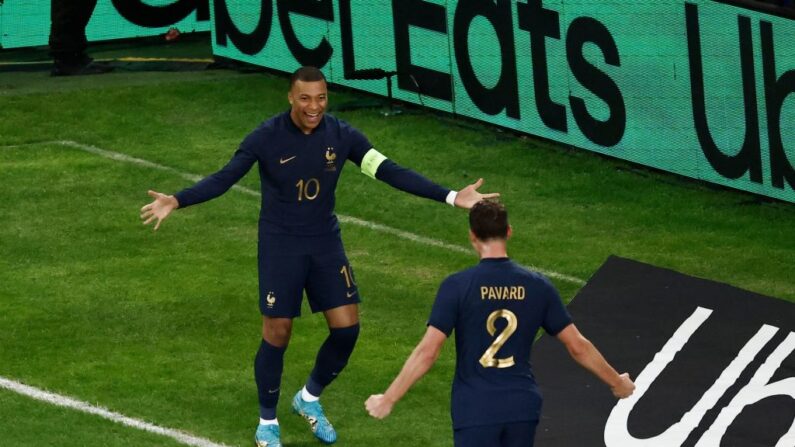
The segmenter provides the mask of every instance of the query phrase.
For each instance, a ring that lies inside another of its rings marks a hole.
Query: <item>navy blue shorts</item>
[[[274,235],[260,235],[258,261],[260,298],[259,303],[261,313],[266,316],[291,318],[300,316],[303,294],[305,290],[312,313],[319,312],[350,304],[360,303],[360,299],[353,272],[344,250],[341,240],[338,235],[315,237],[301,237]]]
[[[523,421],[510,423],[468,427],[454,430],[454,443],[455,447],[480,447],[484,446],[503,447],[532,447],[534,443],[535,432],[538,421]]]

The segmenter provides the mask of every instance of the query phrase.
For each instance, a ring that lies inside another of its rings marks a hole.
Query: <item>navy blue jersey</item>
[[[449,276],[441,285],[432,309],[428,324],[449,335],[455,330],[457,359],[455,376],[452,387],[452,416],[454,429],[482,425],[539,420],[542,399],[532,372],[530,359],[532,344],[539,328],[555,336],[572,321],[553,285],[542,275],[531,272],[506,258],[485,258],[476,266]]]
[[[310,134],[304,134],[293,122],[288,111],[270,118],[247,136],[226,166],[196,184],[175,194],[181,208],[206,201],[221,195],[248,172],[255,162],[259,163],[262,197],[260,217],[260,234],[318,236],[339,233],[338,221],[334,213],[336,185],[346,160],[350,160],[359,166],[372,146],[365,136],[345,122],[327,114]],[[384,159],[379,166],[375,177],[396,187],[418,195],[443,202],[449,190],[436,185],[423,177]]]

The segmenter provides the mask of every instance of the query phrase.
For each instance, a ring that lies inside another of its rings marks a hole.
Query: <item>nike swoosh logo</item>
[[[284,159],[286,158],[280,158],[279,162],[281,163],[279,164],[284,164],[296,158],[297,156],[297,155]]]
[[[269,388],[268,393],[272,394],[278,392],[280,388],[275,388],[277,389],[271,390]]]
[[[348,298],[350,298],[354,296],[357,292],[358,291],[355,291],[351,292],[347,292],[346,294]]]

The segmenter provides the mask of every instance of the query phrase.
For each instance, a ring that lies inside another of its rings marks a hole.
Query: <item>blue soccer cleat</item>
[[[337,434],[333,427],[326,417],[320,404],[319,401],[311,402],[304,401],[301,396],[301,392],[299,389],[292,402],[293,411],[302,416],[309,422],[312,431],[316,438],[327,444],[331,444],[337,441]]]
[[[255,447],[282,447],[280,440],[280,430],[279,425],[264,425],[260,424],[257,429],[255,435]]]

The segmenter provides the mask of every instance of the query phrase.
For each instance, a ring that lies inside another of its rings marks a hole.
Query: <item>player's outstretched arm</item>
[[[497,198],[501,195],[498,193],[481,193],[477,191],[483,185],[483,179],[479,178],[475,183],[471,184],[459,191],[456,195],[454,203],[457,207],[469,209],[481,200],[488,199]]]
[[[372,147],[362,158],[361,161],[354,161],[360,164],[361,169],[364,174],[382,181],[397,189],[422,197],[448,203],[455,206],[468,209],[480,200],[499,197],[499,193],[481,193],[476,190],[484,183],[482,178],[458,192],[452,191],[433,182],[419,173],[399,165],[388,159]]]
[[[557,338],[564,344],[572,358],[583,367],[588,370],[609,386],[614,396],[618,398],[625,398],[630,396],[633,392],[635,388],[634,382],[630,378],[628,373],[618,374],[615,370],[604,358],[595,346],[585,337],[581,334],[574,324],[570,324],[558,334]]]
[[[173,210],[179,208],[179,201],[172,195],[167,195],[154,191],[150,190],[146,193],[154,199],[151,203],[143,206],[140,211],[141,212],[140,216],[144,225],[147,225],[156,220],[154,230],[158,229],[162,221],[168,217]]]
[[[447,337],[443,332],[429,325],[423,338],[406,361],[401,371],[384,394],[371,395],[365,402],[366,409],[371,416],[378,419],[383,419],[390,414],[394,406],[419,379],[425,375],[435,362]]]

